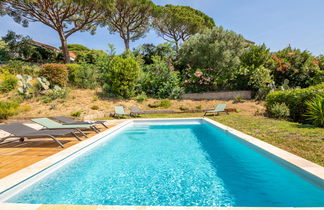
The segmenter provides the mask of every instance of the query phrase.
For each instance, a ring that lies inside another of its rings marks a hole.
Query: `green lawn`
[[[214,117],[208,117],[214,120],[267,142],[271,144],[307,159],[320,165],[324,166],[324,128],[318,128],[308,125],[304,125],[281,120],[277,120],[261,116],[246,115],[238,113],[232,113],[229,115],[222,115]],[[144,115],[140,118],[172,118],[195,117],[200,117],[204,114],[198,113],[193,114],[160,114]]]

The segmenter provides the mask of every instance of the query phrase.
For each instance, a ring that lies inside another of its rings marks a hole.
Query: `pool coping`
[[[247,142],[293,165],[312,175],[324,180],[324,167],[307,160],[256,138],[215,121],[208,118],[149,118],[147,119],[129,119],[109,129],[90,138],[68,148],[42,160],[32,165],[20,170],[1,179],[0,180],[0,194],[6,191],[16,185],[24,181],[33,175],[45,170],[60,161],[89,146],[104,137],[135,121],[148,121],[159,120],[163,121],[172,120],[203,120],[234,135]],[[283,209],[288,209],[286,208],[274,207],[266,208],[260,207],[256,208],[250,207],[182,207],[159,207],[163,209],[169,209],[186,208],[191,209],[195,208],[200,209],[200,208],[207,209],[205,208],[218,209]],[[20,208],[22,206],[18,204],[0,203],[0,208],[2,209],[7,206]],[[109,209],[116,209],[116,206],[103,206]],[[35,206],[39,207],[40,205],[28,204],[33,210]],[[287,208],[300,209],[306,209],[304,208],[297,208],[289,207]],[[315,208],[306,208],[310,210]],[[78,205],[70,205],[74,207]],[[63,206],[69,206],[68,204]],[[319,209],[324,209],[320,207]]]

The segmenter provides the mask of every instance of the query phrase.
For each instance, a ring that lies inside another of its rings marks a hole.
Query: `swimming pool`
[[[220,206],[281,207],[319,207],[324,206],[324,188],[323,180],[312,176],[283,161],[203,119],[195,120],[136,120],[126,124],[115,132],[98,140],[94,146],[85,152],[79,151],[66,163],[59,167],[51,173],[41,172],[42,178],[34,181],[24,188],[17,185],[10,190],[16,191],[3,199],[4,202],[13,203],[52,204],[97,205],[125,205],[148,206]]]

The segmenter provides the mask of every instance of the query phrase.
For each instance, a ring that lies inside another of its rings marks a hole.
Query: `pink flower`
[[[185,80],[184,83],[189,83],[189,81],[187,80]]]
[[[200,77],[204,74],[201,72],[196,72],[193,74],[197,77]]]

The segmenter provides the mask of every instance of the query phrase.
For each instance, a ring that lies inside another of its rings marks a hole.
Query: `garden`
[[[166,114],[144,115],[142,117],[171,117],[202,116],[201,111],[214,108],[219,101],[191,101],[180,99],[184,93],[200,93],[229,90],[250,90],[253,94],[253,101],[247,101],[240,98],[225,102],[235,108],[238,113],[212,118],[218,121],[250,134],[323,165],[323,155],[313,151],[320,151],[322,127],[324,127],[324,55],[316,56],[306,50],[297,49],[290,46],[278,51],[273,52],[265,44],[257,45],[247,40],[241,35],[216,25],[212,19],[202,12],[189,7],[172,5],[160,6],[155,5],[150,0],[136,1],[117,0],[113,3],[109,1],[104,4],[92,2],[61,2],[62,13],[57,14],[56,21],[61,23],[62,27],[55,27],[62,44],[60,50],[54,51],[35,44],[31,38],[9,31],[0,41],[0,120],[6,120],[10,117],[29,117],[62,114],[81,118],[92,113],[111,111],[114,105],[137,105],[144,109],[153,110],[171,110],[184,113],[170,115]],[[41,22],[53,28],[54,21],[45,18],[59,3],[52,1],[40,0],[28,3],[5,0],[0,5],[0,13],[10,15],[19,23],[27,25],[31,21]],[[75,32],[80,31],[94,32],[98,26],[107,27],[110,33],[118,33],[125,43],[125,52],[118,55],[113,44],[107,44],[109,50],[105,51],[88,48],[79,44],[67,44],[68,37]],[[151,28],[167,42],[157,45],[147,44],[131,49],[131,42],[142,38]],[[34,11],[19,13],[28,5],[40,10],[37,16]],[[79,18],[75,19],[73,15],[68,19],[61,17],[65,14],[77,14]],[[40,6],[41,2],[50,2],[48,9]],[[69,51],[76,55],[75,61],[71,61]],[[120,15],[124,10],[131,11],[125,16]],[[199,112],[195,114],[185,114],[190,111]],[[135,16],[137,23],[131,23]]]

